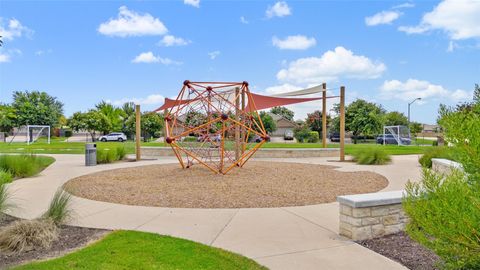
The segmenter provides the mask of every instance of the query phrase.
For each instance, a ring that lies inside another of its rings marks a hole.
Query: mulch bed
[[[339,195],[375,192],[385,188],[388,184],[388,179],[376,173],[363,171],[353,172],[342,172],[333,170],[337,167],[311,164],[251,161],[242,168],[236,168],[226,175],[216,175],[201,165],[196,165],[188,169],[181,169],[178,164],[153,165],[104,171],[80,177],[67,182],[64,187],[67,191],[77,196],[93,200],[132,205],[187,208],[243,208],[297,206],[334,202]]]
[[[398,262],[412,270],[429,270],[440,269],[436,265],[440,262],[440,258],[433,252],[413,240],[404,232],[398,233],[382,237],[358,242],[360,244],[380,254]]]
[[[109,232],[108,230],[95,229],[91,228],[86,228],[71,226],[60,226],[59,235],[58,239],[54,241],[49,249],[41,249],[12,254],[7,254],[0,251],[0,269],[5,269],[12,266],[25,263],[36,260],[48,259],[49,258],[58,257],[83,247],[89,243],[99,239]],[[8,215],[2,215],[0,218],[0,229],[19,219]]]

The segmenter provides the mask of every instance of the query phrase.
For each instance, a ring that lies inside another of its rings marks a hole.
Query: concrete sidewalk
[[[296,207],[232,209],[194,209],[130,206],[73,197],[72,205],[76,217],[69,224],[79,226],[112,229],[125,229],[159,233],[188,239],[232,251],[247,256],[272,269],[407,269],[399,264],[338,235],[338,203],[333,203]],[[84,160],[83,155],[52,155],[57,161],[36,177],[18,180],[9,185],[13,203],[18,206],[8,214],[23,218],[36,218],[45,211],[55,191],[67,181],[78,176],[105,170],[154,164],[160,164],[176,162],[173,158],[152,161],[126,162],[90,167],[83,166]],[[327,158],[283,159],[274,161],[296,162],[333,165],[344,171],[369,170],[383,175],[391,181],[385,190],[402,190],[407,180],[416,180],[420,178],[420,169],[417,156],[393,156],[393,164],[381,166],[363,166],[352,163],[329,162]]]

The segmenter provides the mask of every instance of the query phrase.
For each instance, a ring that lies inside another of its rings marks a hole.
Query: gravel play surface
[[[339,195],[375,192],[385,188],[388,184],[388,179],[376,173],[363,171],[353,172],[339,172],[332,166],[309,164],[274,162],[263,162],[253,161],[248,163],[242,168],[233,169],[228,175],[215,175],[210,171],[202,166],[196,165],[189,169],[181,169],[178,164],[152,165],[99,172],[73,179],[66,183],[64,188],[69,192],[77,196],[94,200],[132,205],[185,208],[243,208],[297,206],[334,202]]]

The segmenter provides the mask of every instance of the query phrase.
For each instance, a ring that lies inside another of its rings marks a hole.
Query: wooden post
[[[245,144],[246,136],[247,136],[245,127],[242,126],[241,129],[241,138],[242,142],[241,147],[241,155],[243,155],[245,150]],[[245,106],[246,106],[245,88],[242,88],[241,99],[242,112],[246,110]],[[244,113],[242,117],[245,118],[246,116]],[[242,119],[244,123],[244,121],[246,119]]]
[[[323,83],[322,86],[323,89],[322,94],[322,137],[322,147],[325,148],[327,147],[327,122],[326,97],[326,83]]]
[[[136,115],[136,136],[136,161],[140,161],[141,159],[141,152],[140,148],[141,138],[141,118],[140,105],[136,105],[135,107]]]
[[[237,123],[235,126],[235,160],[239,159],[241,155],[241,144],[240,139],[241,141],[240,131],[240,127]],[[235,119],[238,123],[239,120],[240,110],[240,98],[239,93],[240,95],[240,90],[237,86],[235,89]]]
[[[166,141],[167,133],[167,128],[168,122],[166,121],[165,120],[166,115],[167,117],[168,109],[164,109],[163,115],[164,121],[163,137],[163,141],[165,145]]]
[[[345,161],[345,145],[344,147],[345,141],[345,87],[341,85],[340,90],[340,161]]]

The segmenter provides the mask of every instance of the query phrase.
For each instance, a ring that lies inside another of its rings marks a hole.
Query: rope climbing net
[[[184,84],[172,106],[165,110],[165,141],[170,145],[182,168],[188,168],[196,163],[201,164],[216,173],[226,174],[236,167],[242,167],[269,138],[256,108],[254,100],[249,90],[247,82],[191,82],[187,80]]]

